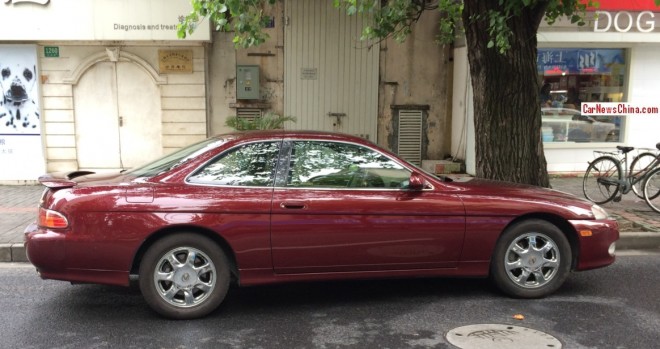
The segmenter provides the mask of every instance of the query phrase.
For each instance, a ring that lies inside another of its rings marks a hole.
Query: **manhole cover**
[[[486,348],[490,349],[519,348],[534,349],[541,348],[546,349],[551,348],[555,349],[562,348],[561,342],[556,338],[546,333],[536,330],[518,326],[499,324],[476,324],[456,328],[448,332],[446,336],[449,343],[459,348],[466,349],[477,349]]]

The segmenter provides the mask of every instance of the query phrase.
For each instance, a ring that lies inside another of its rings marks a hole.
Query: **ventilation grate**
[[[422,123],[422,110],[399,110],[398,145],[398,154],[406,160],[416,165],[421,165],[422,137],[423,130]]]
[[[253,121],[257,118],[260,118],[262,115],[262,111],[261,109],[253,108],[237,108],[237,116],[239,119],[243,119],[251,121]]]

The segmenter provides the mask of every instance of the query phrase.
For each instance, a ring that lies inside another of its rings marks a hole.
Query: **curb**
[[[654,232],[622,232],[619,239],[616,244],[617,250],[653,250],[660,249],[660,233]],[[15,243],[13,244],[0,244],[0,262],[29,262],[26,253],[24,245],[21,243]]]
[[[660,248],[660,233],[656,232],[625,232],[620,234],[620,238],[617,242],[617,250],[652,250]]]
[[[14,244],[0,244],[0,262],[29,262],[27,258],[25,248],[22,243],[16,243]]]

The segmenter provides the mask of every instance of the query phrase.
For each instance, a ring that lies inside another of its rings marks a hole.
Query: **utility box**
[[[236,98],[246,100],[256,100],[260,99],[260,87],[259,66],[255,65],[239,65],[237,68],[237,89]]]

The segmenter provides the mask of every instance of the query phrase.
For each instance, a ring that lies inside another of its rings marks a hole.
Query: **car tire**
[[[507,295],[518,298],[539,298],[544,297],[556,291],[564,282],[571,270],[572,259],[571,248],[567,238],[558,227],[546,221],[537,219],[530,219],[516,223],[505,230],[498,240],[491,261],[490,276],[497,287]]]
[[[167,236],[155,242],[146,252],[140,264],[139,273],[139,286],[145,300],[152,309],[163,316],[174,319],[190,319],[202,317],[215,310],[225,298],[230,282],[230,274],[228,260],[224,252],[215,242],[208,238],[200,235],[188,233],[182,233]]]

